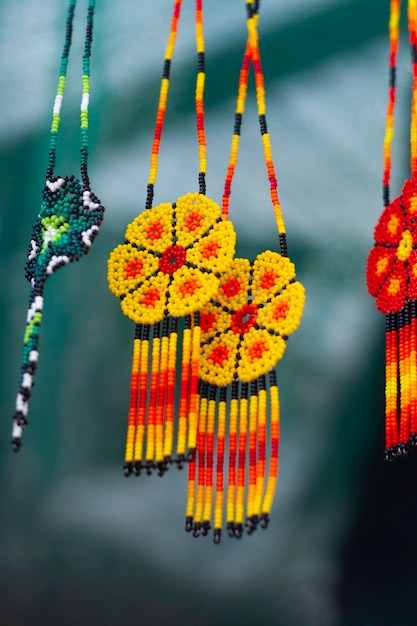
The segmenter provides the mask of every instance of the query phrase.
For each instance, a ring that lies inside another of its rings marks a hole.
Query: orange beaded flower
[[[264,251],[253,262],[238,257],[223,274],[220,280],[220,287],[214,299],[202,309],[200,319],[202,333],[201,342],[200,378],[204,381],[219,386],[226,385],[237,379],[243,382],[249,382],[268,372],[281,358],[285,350],[287,337],[299,327],[305,300],[305,290],[301,283],[295,281],[295,266],[289,259],[275,252]]]
[[[367,275],[367,284],[370,294],[376,298],[376,306],[383,314],[398,312],[403,308],[407,300],[417,299],[417,232],[416,228],[417,208],[417,181],[413,179],[405,182],[401,195],[392,201],[383,212],[375,229],[375,245],[368,256]]]
[[[159,205],[142,213],[127,227],[125,243],[118,246],[112,251],[108,263],[108,278],[110,291],[121,298],[122,312],[137,323],[152,324],[162,320],[165,314],[180,317],[201,309],[216,293],[219,283],[218,273],[226,270],[233,257],[235,245],[235,233],[231,222],[222,220],[219,205],[200,193],[189,193],[179,198],[176,203]]]

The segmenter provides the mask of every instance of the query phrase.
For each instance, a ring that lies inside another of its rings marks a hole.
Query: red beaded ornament
[[[411,164],[411,179],[405,182],[401,195],[389,202],[389,188],[391,169],[391,145],[393,136],[396,89],[396,63],[399,39],[400,0],[390,0],[390,49],[389,60],[390,78],[384,146],[383,196],[385,208],[375,229],[375,244],[368,257],[367,272],[367,285],[370,294],[376,298],[376,306],[386,317],[386,341],[385,434],[386,438],[385,455],[387,460],[406,454],[410,445],[417,445],[417,232],[416,228],[417,204],[417,121],[416,116],[417,94],[417,5],[412,0],[408,1],[408,26],[411,49],[413,78],[410,132]]]

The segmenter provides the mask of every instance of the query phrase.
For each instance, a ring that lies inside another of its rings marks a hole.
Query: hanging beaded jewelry
[[[196,453],[189,465],[186,527],[194,536],[207,535],[214,516],[214,543],[220,543],[223,520],[223,507],[226,499],[226,523],[229,536],[241,538],[246,514],[246,530],[249,535],[260,525],[266,528],[272,506],[278,472],[279,418],[279,401],[275,365],[283,356],[288,336],[299,327],[305,300],[304,286],[295,281],[295,266],[287,257],[286,233],[279,200],[269,135],[267,131],[264,78],[261,63],[257,33],[259,2],[246,1],[248,38],[240,75],[235,117],[234,131],[222,205],[223,216],[227,219],[232,180],[237,161],[242,117],[244,110],[250,63],[254,68],[259,121],[272,202],[279,236],[280,253],[268,250],[258,255],[254,261],[238,257],[221,273],[220,286],[215,296],[200,312],[201,342],[198,428]],[[228,439],[228,457],[227,490],[224,484],[224,466],[227,435]]]
[[[383,199],[385,208],[374,230],[375,244],[368,257],[367,272],[367,284],[370,294],[376,298],[376,306],[386,317],[386,354],[385,419],[385,456],[387,460],[407,454],[409,447],[417,445],[417,231],[415,226],[417,207],[417,16],[417,3],[412,0],[408,1],[408,26],[412,64],[412,92],[410,134],[411,156],[410,160],[411,178],[405,182],[401,195],[390,202],[389,189],[391,170],[391,148],[393,136],[396,93],[396,65],[399,41],[400,0],[391,0],[389,29],[390,37],[389,70],[389,95],[386,116],[386,129],[383,150],[384,154]]]
[[[108,262],[108,279],[110,291],[120,298],[123,313],[136,323],[132,363],[130,401],[125,456],[125,475],[140,474],[143,467],[149,475],[155,468],[161,476],[174,461],[181,468],[184,461],[190,459],[196,446],[198,375],[200,344],[200,310],[219,289],[220,274],[229,266],[234,254],[235,236],[232,224],[222,218],[220,207],[206,196],[206,141],[204,125],[204,95],[205,69],[202,0],[196,0],[195,18],[196,25],[197,72],[195,102],[199,159],[199,192],[186,194],[173,203],[166,203],[152,207],[160,144],[166,110],[171,65],[176,39],[182,0],[175,0],[165,58],[157,112],[145,209],[127,228],[124,243],[113,249]],[[176,385],[177,368],[180,373],[180,385]],[[178,339],[182,327],[182,347]],[[178,405],[178,417],[174,416]]]
[[[24,339],[20,380],[16,401],[16,410],[13,417],[12,446],[15,451],[19,451],[23,431],[27,423],[28,406],[39,356],[39,336],[42,317],[45,280],[58,269],[72,261],[77,261],[88,252],[98,232],[103,216],[104,208],[98,199],[91,191],[88,173],[89,126],[88,119],[88,112],[90,85],[90,63],[95,5],[95,0],[89,0],[83,60],[81,115],[81,158],[80,167],[82,183],[73,176],[59,176],[54,174],[61,107],[64,95],[68,62],[72,39],[74,13],[77,0],[70,0],[67,15],[65,41],[62,55],[58,87],[53,109],[50,137],[49,160],[40,212],[34,225],[26,266],[26,277],[32,285]]]

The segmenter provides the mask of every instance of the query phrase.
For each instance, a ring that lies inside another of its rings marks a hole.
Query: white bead
[[[17,439],[21,438],[23,430],[21,426],[19,426],[15,421],[13,424],[12,435],[13,439]]]
[[[48,187],[53,193],[62,186],[65,181],[63,178],[59,178],[54,182],[52,182],[48,180],[47,179],[46,184]]]
[[[83,93],[82,95],[82,99],[80,109],[82,111],[88,110],[89,100],[89,93]]]

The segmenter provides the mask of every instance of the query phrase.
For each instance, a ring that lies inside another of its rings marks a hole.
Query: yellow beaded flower
[[[200,378],[209,383],[220,386],[231,383],[236,378],[243,382],[254,380],[274,367],[285,351],[287,337],[297,329],[301,319],[305,301],[305,291],[303,285],[295,280],[295,266],[289,259],[271,251],[265,251],[252,262],[237,257],[220,278],[220,287],[215,297],[202,309],[200,318],[202,334],[201,341]]]
[[[225,272],[233,259],[235,244],[235,233],[231,222],[222,220],[220,208],[214,201],[199,193],[190,193],[181,197],[173,204],[161,204],[144,212],[128,225],[126,232],[126,242],[113,249],[108,262],[108,280],[110,290],[121,299],[122,312],[137,323],[153,324],[163,319],[164,315],[184,316],[200,309],[215,295],[219,285],[219,273]]]

